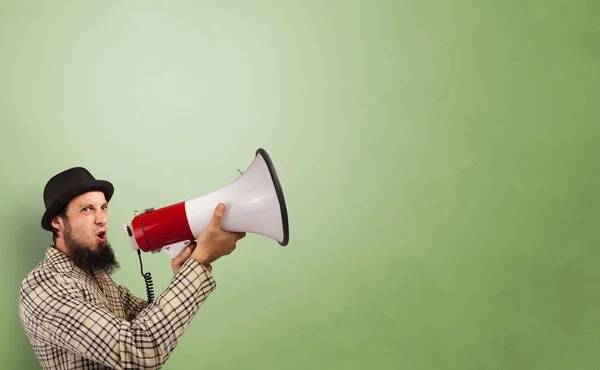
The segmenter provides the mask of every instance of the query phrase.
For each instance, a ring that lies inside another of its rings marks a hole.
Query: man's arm
[[[121,285],[117,285],[117,286],[123,306],[127,320],[130,321],[134,319],[141,311],[149,305],[149,302],[140,298],[136,296],[126,287]]]
[[[127,320],[130,321],[134,319],[143,309],[149,305],[148,301],[140,298],[133,294],[127,287],[117,284],[119,294],[125,313]],[[175,277],[183,265],[188,259],[196,246],[196,241],[188,245],[181,253],[171,260],[172,269]],[[205,266],[209,272],[212,272],[212,266],[209,264]]]
[[[117,369],[136,368],[160,368],[170,356],[184,331],[197,311],[216,286],[212,277],[205,267],[193,259],[189,259],[173,279],[165,291],[135,317],[130,321],[119,319],[110,312],[92,305],[86,301],[74,283],[55,273],[45,270],[36,271],[23,282],[21,289],[20,317],[23,325],[28,334],[46,343],[75,352],[86,358]]]
[[[143,309],[149,305],[149,302],[134,295],[127,287],[117,284],[119,294],[125,313],[127,320],[130,321],[134,319]],[[171,263],[175,277],[183,265],[188,259],[195,248],[196,244],[195,241],[185,248],[179,255],[172,259]],[[209,272],[212,272],[212,267],[208,264],[206,267]]]

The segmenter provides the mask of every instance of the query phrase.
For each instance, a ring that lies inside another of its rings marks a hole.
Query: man
[[[46,209],[40,225],[46,230],[52,231],[54,243],[47,247],[45,258],[26,277],[21,284],[19,310],[21,323],[39,361],[44,369],[160,369],[171,355],[183,333],[200,307],[216,286],[212,273],[212,262],[235,251],[237,241],[244,237],[246,233],[229,233],[219,227],[225,211],[224,204],[219,204],[209,225],[186,250],[171,262],[174,275],[166,290],[151,303],[134,296],[126,287],[116,284],[109,275],[119,267],[108,239],[108,204],[115,189],[109,181],[97,180],[85,168],[75,167],[57,174],[47,182],[43,195]]]

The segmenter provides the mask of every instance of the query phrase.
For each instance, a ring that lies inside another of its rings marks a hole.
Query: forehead
[[[94,191],[90,192],[84,193],[76,197],[71,200],[70,205],[76,205],[76,206],[89,204],[94,205],[101,205],[106,203],[106,201],[104,193],[100,191]]]

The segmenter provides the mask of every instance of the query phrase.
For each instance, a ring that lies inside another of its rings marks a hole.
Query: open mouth
[[[97,232],[96,237],[98,242],[102,242],[102,243],[106,242],[106,231],[102,231],[98,233]]]

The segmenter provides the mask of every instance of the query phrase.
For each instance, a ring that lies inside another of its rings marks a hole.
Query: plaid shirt
[[[95,275],[97,283],[78,267],[62,252],[51,246],[47,249],[45,257],[35,269],[28,274],[21,284],[19,310],[21,323],[37,357],[44,369],[159,369],[167,361],[183,333],[200,307],[216,286],[212,274],[196,261],[190,258],[184,263],[179,273],[175,275],[166,290],[151,303],[136,297],[126,288],[117,284],[105,273]]]

